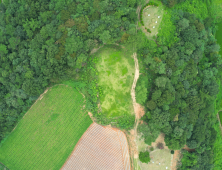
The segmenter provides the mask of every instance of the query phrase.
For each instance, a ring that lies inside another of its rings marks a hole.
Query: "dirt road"
[[[139,77],[139,66],[138,62],[137,55],[136,53],[133,54],[135,65],[135,72],[133,84],[131,90],[131,97],[133,101],[133,105],[135,116],[135,123],[134,130],[133,128],[130,132],[130,141],[128,141],[132,144],[130,144],[132,152],[133,152],[133,158],[137,160],[138,158],[138,148],[136,140],[137,138],[137,127],[139,123],[140,118],[144,115],[144,110],[142,106],[139,105],[141,104],[136,103],[135,89],[137,81]],[[138,166],[138,163],[137,164]]]

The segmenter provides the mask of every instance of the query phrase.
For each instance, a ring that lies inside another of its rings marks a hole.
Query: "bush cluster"
[[[145,28],[147,31],[147,32],[151,33],[151,30],[150,29],[145,27]]]
[[[150,162],[150,159],[149,152],[147,151],[143,152],[140,152],[139,155],[139,159],[142,163],[146,163]]]

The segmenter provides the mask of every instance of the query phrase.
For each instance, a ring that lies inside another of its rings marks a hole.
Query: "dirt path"
[[[137,55],[136,53],[133,54],[135,65],[135,72],[133,84],[131,90],[131,97],[133,102],[133,106],[135,115],[135,124],[134,129],[130,130],[130,134],[129,139],[131,140],[129,140],[131,148],[130,149],[132,152],[131,156],[135,159],[138,159],[138,146],[136,141],[137,137],[137,127],[139,123],[140,118],[145,114],[144,111],[144,109],[140,104],[136,103],[135,89],[137,81],[139,77],[139,66],[138,62]],[[134,166],[133,164],[132,166]]]
[[[141,116],[140,114],[141,114],[140,112],[141,108],[140,108],[141,106],[137,103],[136,102],[135,93],[135,89],[137,81],[139,77],[139,67],[138,62],[137,55],[135,52],[133,55],[135,63],[135,74],[133,84],[131,90],[131,97],[133,101],[133,105],[135,114],[135,120],[136,124],[134,128],[134,135],[136,139],[137,133],[137,128],[139,121],[139,120]]]
[[[180,150],[175,150],[173,155],[173,159],[171,161],[171,170],[177,170],[177,165],[179,158],[180,160],[181,155],[180,151],[181,152]]]
[[[217,119],[218,119],[221,132],[222,134],[222,127],[219,115],[219,112],[222,111],[221,109],[220,111],[218,111],[217,115]]]

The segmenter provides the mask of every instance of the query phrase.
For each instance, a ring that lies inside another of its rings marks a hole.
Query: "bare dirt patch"
[[[151,145],[152,147],[157,148],[157,144],[159,143],[163,143],[164,147],[164,149],[168,149],[168,145],[167,147],[164,140],[165,134],[161,133],[155,141],[156,142],[152,142]]]
[[[97,124],[93,123],[87,130],[83,135],[75,147],[75,149],[61,169],[61,170],[66,169],[66,170],[70,169],[123,169],[130,170],[129,154],[128,149],[128,145],[126,141],[126,138],[123,132],[117,129],[105,127]]]
[[[92,54],[96,52],[101,48],[105,45],[103,45],[97,48],[94,48],[91,52],[90,54]]]
[[[88,114],[93,122],[95,122],[95,118],[94,118],[92,113],[90,112],[88,112]]]
[[[181,155],[180,150],[175,150],[173,156],[173,158],[171,162],[171,170],[177,170],[177,166],[178,162],[180,159]]]

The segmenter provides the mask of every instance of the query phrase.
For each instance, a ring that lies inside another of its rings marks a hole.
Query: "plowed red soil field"
[[[125,134],[121,131],[117,129],[106,127],[93,123],[87,130],[83,135],[75,147],[74,150],[61,169],[62,170],[74,170],[72,169],[81,170],[130,170],[130,165],[129,150],[127,140]]]

